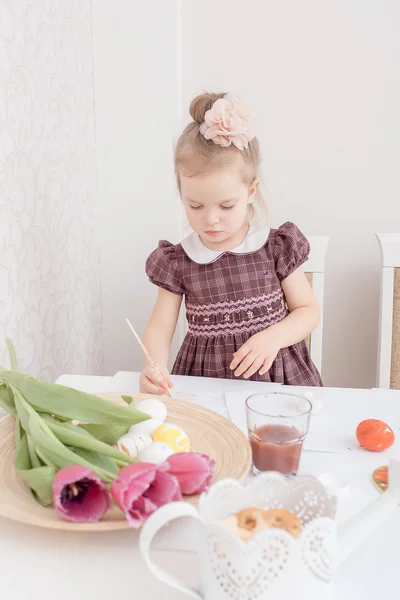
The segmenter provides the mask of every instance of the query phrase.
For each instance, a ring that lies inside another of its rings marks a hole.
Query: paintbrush
[[[163,375],[150,355],[134,328],[130,322],[128,318],[126,318],[126,321],[128,325],[135,337],[152,367],[158,372],[164,381],[165,381],[165,379]],[[175,399],[169,387],[168,388],[168,392],[171,398]]]

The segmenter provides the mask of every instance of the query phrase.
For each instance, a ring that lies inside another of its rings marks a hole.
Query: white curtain
[[[91,24],[91,0],[51,2],[44,0],[10,2],[3,0],[0,4],[0,365],[8,367],[8,357],[4,341],[8,335],[15,343],[21,367],[24,371],[41,378],[53,380],[62,373],[99,374],[102,369],[100,274],[98,244],[96,240],[98,215],[97,201]]]

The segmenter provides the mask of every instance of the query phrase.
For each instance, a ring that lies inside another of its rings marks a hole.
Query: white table
[[[165,600],[183,600],[186,596],[167,587],[154,579],[143,565],[137,549],[138,533],[133,530],[94,534],[64,533],[23,526],[0,518],[0,594],[8,600],[18,600],[29,595],[40,595],[44,599],[70,600],[71,596],[81,599],[92,595],[98,600],[107,600],[118,595],[149,600],[161,597]],[[397,572],[400,553],[400,509],[397,517],[365,544],[339,568],[335,576],[336,598],[342,600],[376,600],[390,594],[396,595]],[[352,483],[350,493],[339,500],[338,520],[342,522],[379,496],[369,479],[373,469],[387,462],[389,454],[356,453],[342,454],[303,452],[300,472],[318,475],[327,471],[338,471],[348,476]],[[198,402],[227,416],[223,393],[227,391],[243,390],[244,396],[262,389],[266,384],[181,377],[174,377],[175,392],[196,393]],[[392,411],[393,419],[400,414],[400,392],[387,392],[380,390],[327,390],[324,402],[324,411],[335,413],[335,404],[346,407],[347,414],[360,410],[360,406],[383,406],[386,415]],[[138,374],[120,372],[114,377],[92,377],[64,375],[57,382],[90,392],[112,391],[131,393],[138,391]],[[173,573],[193,583],[196,579],[196,555],[192,552],[165,550],[170,545],[165,536],[159,539],[159,550],[155,551],[156,560]],[[176,536],[175,543],[177,547],[190,547],[193,530],[188,526],[181,534],[182,528],[170,528],[169,533]],[[400,458],[397,444],[392,453]]]

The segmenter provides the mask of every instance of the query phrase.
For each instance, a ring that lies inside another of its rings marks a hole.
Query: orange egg
[[[366,419],[359,424],[356,431],[356,436],[359,443],[362,447],[369,451],[378,452],[388,449],[394,443],[395,437],[393,430],[385,423],[383,421],[375,419]]]

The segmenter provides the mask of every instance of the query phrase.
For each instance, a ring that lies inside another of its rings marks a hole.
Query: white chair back
[[[310,252],[308,261],[303,266],[304,271],[318,301],[320,309],[320,322],[307,341],[309,346],[311,357],[319,372],[321,372],[322,364],[323,325],[324,303],[324,292],[325,262],[326,252],[329,241],[329,236],[307,236],[310,246]]]

